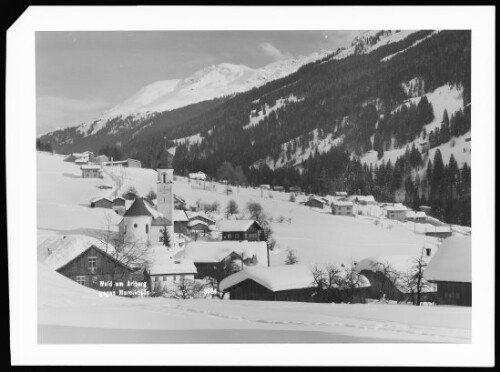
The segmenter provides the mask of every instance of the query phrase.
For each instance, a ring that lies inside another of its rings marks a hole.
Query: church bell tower
[[[164,140],[164,144],[157,167],[157,210],[168,220],[172,223],[171,238],[173,235],[173,211],[174,207],[173,196],[173,169],[172,167],[173,155],[167,148],[167,142],[165,137]]]

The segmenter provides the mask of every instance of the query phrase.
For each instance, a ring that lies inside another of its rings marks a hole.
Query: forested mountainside
[[[290,186],[295,184],[312,193],[328,193],[339,190],[365,194],[370,193],[382,201],[402,201],[411,206],[430,204],[435,216],[449,222],[470,225],[470,112],[471,104],[470,77],[470,31],[430,31],[411,32],[399,41],[388,43],[366,53],[366,49],[387,35],[383,31],[374,34],[351,45],[355,52],[349,53],[342,49],[287,76],[246,92],[158,114],[134,116],[106,124],[110,129],[104,137],[102,130],[91,136],[79,135],[74,128],[48,134],[39,138],[59,152],[90,150],[98,151],[103,145],[120,145],[124,154],[143,161],[145,165],[153,168],[164,136],[175,141],[177,146],[174,164],[175,172],[202,170],[215,177],[223,164],[225,168],[238,167],[243,170],[228,176],[233,182]],[[113,137],[113,125],[118,126],[129,125],[133,130]]]

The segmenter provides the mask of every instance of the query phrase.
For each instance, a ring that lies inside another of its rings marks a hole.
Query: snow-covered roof
[[[426,212],[418,211],[420,212],[408,211],[406,215],[406,217],[411,219],[412,218],[425,218],[428,216],[424,213]]]
[[[105,251],[107,250],[104,243],[97,239],[86,235],[56,235],[48,238],[41,243],[38,248],[44,250],[50,250],[50,253],[43,262],[52,269],[56,270],[63,266],[93,245]],[[115,251],[114,247],[110,244],[108,244],[107,251],[109,253],[114,253]]]
[[[335,196],[346,196],[349,194],[346,192],[335,192]]]
[[[212,218],[206,215],[207,214],[203,212],[199,212],[187,211],[185,212],[189,220],[192,220],[197,218],[201,218],[209,220],[215,223],[215,220]]]
[[[153,226],[172,226],[172,223],[166,218],[162,216],[158,216],[160,217],[153,218],[151,224]]]
[[[246,268],[222,280],[219,285],[219,290],[224,291],[237,284],[248,279],[252,280],[272,291],[280,291],[294,289],[308,288],[313,287],[314,278],[310,269],[304,265],[297,264],[295,265],[288,265],[265,267]]]
[[[430,262],[424,273],[424,278],[430,281],[472,282],[471,269],[471,238],[467,236],[455,235],[444,240],[439,249]]]
[[[185,222],[189,221],[189,220],[184,210],[173,209],[173,220],[176,221]]]
[[[371,202],[375,202],[375,200],[374,196],[370,195],[352,195],[347,198],[351,201],[355,201],[357,199],[358,201]]]
[[[348,201],[345,201],[335,200],[331,203],[335,206],[352,207],[353,205],[353,203]]]
[[[393,279],[395,285],[402,293],[408,293],[409,291],[408,285],[401,276],[412,271],[417,257],[417,253],[415,256],[402,255],[384,256],[376,256],[365,258],[356,264],[355,269],[357,272],[361,272],[365,270],[387,274]],[[422,288],[422,292],[435,292],[436,290],[435,286],[427,282],[426,285]],[[437,249],[429,244],[431,251],[431,256],[423,256],[423,260],[427,263],[431,260],[432,256]]]
[[[192,260],[182,259],[176,259],[172,258],[170,252],[169,253],[164,245],[154,246],[148,248],[147,258],[150,263],[147,271],[152,275],[160,275],[183,274],[196,274],[197,270]]]
[[[223,220],[219,222],[219,230],[222,232],[236,232],[245,231],[249,229],[256,221],[254,220]]]
[[[208,224],[201,220],[193,220],[188,223],[188,227],[190,227],[200,224],[208,227]]]
[[[387,211],[395,212],[399,212],[408,211],[408,208],[405,206],[401,204],[395,204],[391,206],[391,205],[385,207],[384,209]]]
[[[80,168],[83,170],[102,170],[100,165],[95,165],[91,164],[89,165],[82,165]],[[74,162],[78,162],[78,159],[77,161]]]
[[[103,200],[103,199],[108,201],[112,203],[113,203],[113,200],[109,198],[101,196],[97,196],[99,197],[95,197],[90,200],[91,203],[95,202],[99,200]]]
[[[267,243],[263,241],[231,241],[197,241],[188,243],[182,255],[185,259],[190,259],[198,263],[220,262],[226,257],[233,252],[239,254],[243,259],[250,258],[255,254],[257,257],[258,265],[262,265],[267,266]]]

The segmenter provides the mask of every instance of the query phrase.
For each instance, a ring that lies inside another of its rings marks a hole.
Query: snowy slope
[[[153,343],[247,343],[257,342],[283,343],[422,342],[471,343],[471,308],[428,306],[424,307],[376,304],[360,305],[337,305],[308,303],[202,300],[175,300],[159,298],[143,298],[101,297],[98,292],[84,287],[39,264],[38,269],[38,342],[43,344],[64,343],[96,344]]]

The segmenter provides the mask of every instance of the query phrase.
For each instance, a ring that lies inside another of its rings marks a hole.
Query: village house
[[[457,235],[445,239],[437,252],[432,258],[424,273],[424,278],[428,281],[437,284],[437,301],[438,305],[451,305],[472,306],[472,293],[471,238],[467,236],[461,236]]]
[[[393,206],[389,205],[384,208],[386,211],[386,215],[388,219],[395,220],[403,222],[406,220],[406,214],[408,210],[404,205],[400,204],[394,204]]]
[[[334,193],[334,196],[339,197],[347,197],[348,195],[348,193],[344,191],[338,191]]]
[[[415,257],[406,255],[398,256],[376,256],[365,258],[356,264],[355,270],[364,276],[370,281],[371,285],[367,293],[367,298],[391,300],[399,302],[416,302],[416,297],[415,288],[411,288],[408,284],[408,280],[407,273],[411,273],[415,265]],[[436,286],[424,280],[422,284],[421,297],[421,302],[434,302],[436,298]],[[425,247],[423,259],[426,264],[430,261],[433,253],[437,249],[430,247]]]
[[[301,192],[301,188],[297,186],[293,186],[289,188],[289,191],[295,193],[299,193]]]
[[[198,236],[203,236],[207,235],[210,231],[209,225],[205,222],[197,219],[189,222],[188,221],[187,228],[188,228],[190,232],[192,237],[196,238]]]
[[[357,203],[361,205],[371,205],[376,204],[376,202],[375,198],[371,195],[351,195],[347,197],[347,200],[353,202],[353,203]]]
[[[282,186],[276,185],[278,186],[273,186],[273,190],[276,191],[277,191],[281,192],[285,190],[286,189]]]
[[[332,214],[337,215],[352,216],[354,215],[353,208],[353,202],[334,200],[331,205],[332,213]]]
[[[252,241],[261,241],[265,240],[264,232],[262,227],[257,221],[251,220],[224,220],[220,222],[218,227],[220,232],[222,233],[222,240],[232,240],[241,241],[245,240]]]
[[[412,211],[408,211],[406,214],[406,219],[409,221],[422,223],[427,221],[427,215],[424,213],[426,212],[418,211],[419,212]]]
[[[198,273],[195,278],[198,279],[209,277],[220,280],[234,272],[250,266],[268,266],[269,259],[267,249],[267,243],[263,241],[196,241],[187,244],[184,252],[177,254],[181,258],[188,259],[193,261],[196,267]]]
[[[113,202],[111,199],[104,197],[97,197],[90,200],[90,207],[93,208],[104,208],[113,209]]]
[[[189,173],[188,178],[194,180],[198,180],[205,181],[207,177],[207,175],[203,172],[199,171],[194,173]]]
[[[451,226],[443,225],[445,226],[435,226],[429,230],[425,232],[425,235],[434,237],[442,239],[445,239],[451,237],[453,233]]]
[[[174,232],[177,233],[185,234],[187,233],[188,225],[189,220],[184,210],[174,209],[173,212],[174,228]]]
[[[142,282],[143,278],[141,268],[133,268],[123,263],[115,257],[101,249],[93,245],[56,270],[58,272],[82,285],[101,291],[110,291],[129,290],[132,288],[126,284],[133,281]]]
[[[118,166],[134,168],[142,168],[142,162],[138,160],[129,158],[125,160],[116,161],[112,161],[114,160],[102,162],[103,165],[110,166]]]
[[[278,301],[314,302],[314,289],[313,285],[314,279],[311,271],[307,266],[297,264],[295,265],[287,265],[266,267],[262,267],[239,271],[227,277],[220,282],[219,287],[219,291],[229,293],[230,300],[245,300]]]
[[[204,212],[200,212],[186,211],[186,214],[190,222],[197,221],[195,220],[201,221],[208,225],[208,226],[212,226],[216,224],[216,221],[210,217],[207,216]]]
[[[125,208],[126,206],[126,199],[123,197],[117,196],[119,197],[114,198],[113,203],[113,207],[114,209],[121,208]]]
[[[103,178],[103,171],[100,165],[81,165],[80,169],[82,170],[82,178]]]
[[[184,280],[189,280],[194,281],[197,273],[196,268],[191,260],[181,259],[176,259],[172,258],[164,246],[153,246],[148,249],[147,259],[149,263],[144,272],[144,276],[150,291],[159,290],[172,290]]]
[[[325,202],[321,199],[317,197],[310,197],[309,200],[304,203],[304,205],[315,208],[318,208],[323,209],[325,204]]]

